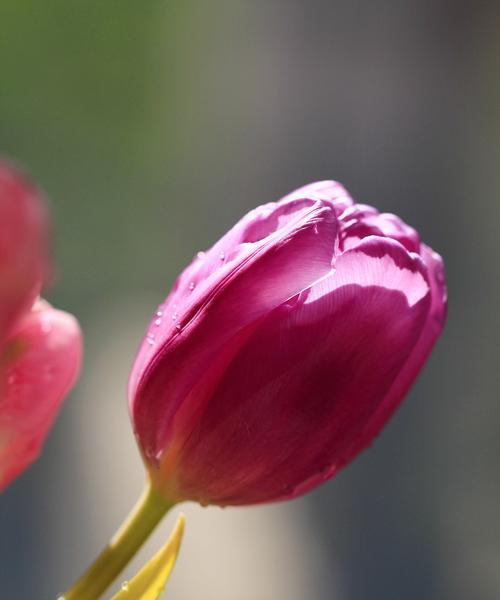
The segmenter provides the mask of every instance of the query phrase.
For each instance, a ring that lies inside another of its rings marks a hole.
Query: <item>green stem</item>
[[[119,574],[139,549],[162,518],[173,505],[147,484],[141,497],[128,517],[106,547],[82,576],[62,597],[66,600],[98,600]]]

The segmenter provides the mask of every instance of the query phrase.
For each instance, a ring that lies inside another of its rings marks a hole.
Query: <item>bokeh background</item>
[[[203,509],[186,504],[188,527],[182,554],[166,595],[173,600],[496,600],[500,589],[500,492],[499,271],[499,3],[485,0],[293,0],[132,1],[2,0],[0,4],[0,152],[21,162],[51,198],[58,272],[49,299],[79,316],[86,335],[86,366],[46,445],[42,459],[0,496],[0,597],[16,600],[53,599],[79,574],[113,532],[139,494],[144,476],[127,419],[126,392],[127,374],[148,319],[187,260],[222,234],[243,212],[312,180],[331,178],[341,180],[358,200],[401,215],[446,259],[450,301],[448,327],[409,398],[373,447],[333,480],[306,497],[287,504],[248,509]],[[162,543],[173,523],[173,514],[129,570],[127,577]]]

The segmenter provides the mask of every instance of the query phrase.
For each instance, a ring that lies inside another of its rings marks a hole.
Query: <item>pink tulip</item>
[[[371,443],[401,401],[423,365],[443,327],[447,307],[442,258],[421,242],[417,232],[393,214],[381,214],[372,206],[355,204],[344,188],[336,182],[326,181],[305,186],[276,203],[265,204],[246,215],[206,253],[200,252],[182,274],[152,320],[132,370],[129,389],[130,409],[136,436],[154,488],[173,501],[192,499],[204,504],[239,505],[287,499],[304,493],[332,476]]]
[[[0,491],[37,458],[44,440],[54,420],[62,400],[74,383],[79,369],[81,353],[81,335],[77,322],[71,315],[54,309],[47,303],[37,298],[48,271],[49,262],[47,258],[48,222],[44,205],[36,189],[17,172],[5,163],[0,162]]]

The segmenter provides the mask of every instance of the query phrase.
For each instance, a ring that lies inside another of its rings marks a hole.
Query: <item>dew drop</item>
[[[49,383],[53,380],[54,374],[54,370],[52,367],[46,366],[43,370],[43,380],[48,383]]]
[[[128,591],[129,589],[129,585],[128,581],[124,581],[121,585],[121,590],[124,591]]]
[[[52,330],[52,325],[50,322],[46,321],[42,321],[41,328],[42,332],[46,334],[49,334]]]
[[[320,471],[321,477],[322,475],[323,480],[329,479],[332,475],[335,469],[335,465],[333,464],[329,464],[324,466],[323,466]]]
[[[145,450],[145,454],[146,458],[151,459],[152,459],[156,458],[154,450],[151,448],[146,448]]]
[[[156,313],[157,318],[158,317],[162,317],[163,316],[163,312],[162,310],[158,310]]]
[[[177,324],[176,326],[175,324],[175,329],[178,331],[182,330],[181,329],[181,325]]]
[[[301,295],[301,293],[298,293],[290,298],[285,302],[284,306],[291,308],[292,308],[297,305],[300,299]]]
[[[287,496],[289,496],[293,495],[295,491],[295,487],[293,485],[287,484],[282,487],[282,493]]]
[[[159,327],[161,325],[162,321],[162,319],[161,318],[157,318],[154,323],[155,325],[155,326]]]
[[[191,292],[192,291],[194,290],[196,286],[195,282],[191,281],[188,286],[188,288]]]
[[[63,595],[59,595],[61,596],[58,596],[57,600],[65,600],[65,597]]]
[[[204,259],[205,257],[205,252],[201,251],[200,250],[197,254],[197,258],[200,259]]]
[[[171,317],[172,321],[176,321],[178,317],[178,314],[175,312],[174,312]]]
[[[224,261],[225,259],[225,252],[223,251],[222,250],[219,254],[219,256],[220,260]]]

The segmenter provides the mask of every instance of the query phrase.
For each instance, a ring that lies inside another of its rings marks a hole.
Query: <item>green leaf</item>
[[[181,513],[178,518],[174,529],[170,537],[164,546],[153,557],[134,577],[131,581],[122,583],[122,589],[111,600],[157,600],[162,593],[168,580],[176,560],[180,547],[185,524],[185,517]]]

